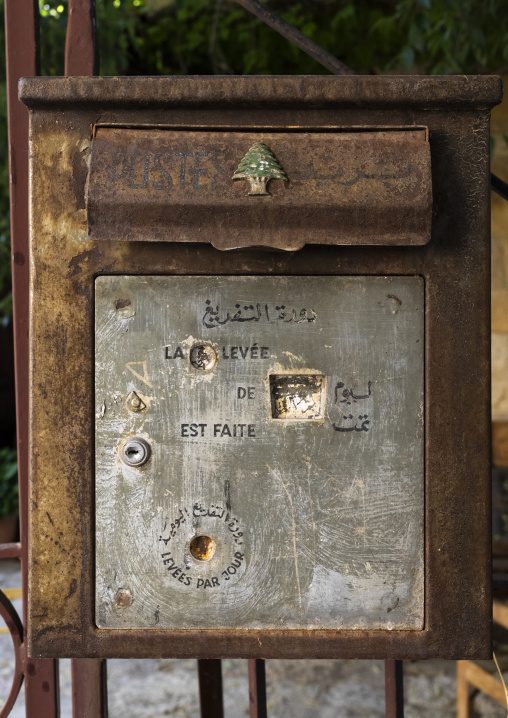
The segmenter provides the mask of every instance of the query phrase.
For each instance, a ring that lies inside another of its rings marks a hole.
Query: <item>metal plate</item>
[[[423,628],[423,417],[424,289],[421,277],[155,277],[101,276],[96,281],[96,617],[99,628]],[[146,463],[140,463],[142,441],[148,445]]]

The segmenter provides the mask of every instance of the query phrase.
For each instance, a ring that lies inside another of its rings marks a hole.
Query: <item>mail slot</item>
[[[495,77],[403,78],[36,78],[23,80],[20,93],[31,114],[31,473],[29,651],[36,657],[234,657],[479,658],[490,654],[489,395],[489,111],[500,99],[500,81]]]
[[[126,241],[194,241],[205,225],[213,236],[212,244],[219,249],[231,249],[254,244],[288,250],[301,249],[305,244],[416,245],[428,243],[430,236],[432,198],[429,142],[427,128],[383,129],[374,131],[264,132],[261,144],[258,132],[226,132],[114,128],[97,127],[91,149],[91,164],[87,195],[87,215],[90,237],[98,240],[115,238]],[[249,172],[263,171],[255,165],[267,161],[266,179],[256,188]],[[241,162],[251,163],[247,173]]]

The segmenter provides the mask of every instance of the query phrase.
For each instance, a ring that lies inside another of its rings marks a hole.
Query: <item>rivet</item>
[[[203,371],[210,371],[214,366],[217,360],[217,356],[215,350],[210,345],[204,344],[200,344],[192,347],[190,353],[190,360],[193,367],[198,370]]]
[[[127,397],[125,404],[127,409],[132,412],[138,413],[146,409],[146,405],[139,395],[135,391],[131,391]]]
[[[114,600],[115,606],[119,608],[126,608],[132,605],[133,599],[131,591],[128,589],[122,588],[117,591]]]
[[[195,536],[190,543],[190,550],[193,557],[200,561],[206,561],[211,559],[215,553],[216,547],[215,541],[211,538],[207,536]]]

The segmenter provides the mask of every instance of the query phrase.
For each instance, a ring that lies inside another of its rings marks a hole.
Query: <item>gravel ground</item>
[[[384,669],[382,661],[272,660],[266,664],[269,718],[384,718]],[[199,718],[199,710],[196,662],[192,660],[113,660],[107,661],[109,718],[161,718],[168,715],[177,718]],[[405,718],[455,718],[455,663],[450,661],[417,661],[405,663]],[[223,663],[223,675],[226,718],[243,718],[248,715],[248,692],[247,661],[226,659]],[[7,696],[12,678],[13,660],[11,641],[7,634],[0,634],[0,707]],[[60,660],[61,718],[72,718],[71,703],[70,660]],[[20,586],[18,561],[0,561],[0,588],[16,588]],[[480,718],[506,718],[506,711],[486,696],[480,695],[476,700],[476,710]],[[22,692],[11,714],[12,718],[26,718]],[[21,613],[21,601],[14,601],[16,608]]]

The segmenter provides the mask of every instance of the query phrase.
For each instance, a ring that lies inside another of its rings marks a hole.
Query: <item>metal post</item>
[[[72,696],[73,718],[107,718],[108,713],[107,706],[107,678],[106,674],[107,668],[105,660],[91,659],[73,659],[71,663],[72,683]]]
[[[23,596],[27,597],[28,587],[27,547],[28,521],[28,418],[29,384],[28,378],[29,276],[28,133],[28,110],[18,101],[17,90],[19,77],[39,75],[39,26],[38,3],[34,0],[5,0],[5,18],[10,191],[13,300],[14,324],[15,370],[18,452],[22,587]],[[53,660],[35,660],[27,659],[24,666],[26,713],[29,718],[49,718],[58,716],[58,663]],[[26,639],[27,603],[24,599],[23,608],[24,640]]]
[[[385,660],[385,684],[386,706],[386,718],[404,718],[403,674],[403,661],[399,660]]]
[[[223,703],[222,672],[221,660],[217,659],[202,659],[197,661],[198,665],[198,672],[200,703],[201,718],[224,718]]]
[[[251,659],[248,661],[249,675],[249,700],[250,718],[267,718],[266,680],[265,663],[265,659]]]
[[[94,75],[98,73],[98,65],[96,49],[95,16],[95,0],[69,0],[68,11],[68,19],[65,49],[65,76],[83,76]],[[71,663],[73,718],[107,718],[108,711],[107,702],[107,688],[106,661],[97,659],[73,659]]]
[[[68,19],[65,49],[65,76],[80,76],[97,75],[99,71],[96,43],[95,12],[95,0],[69,0],[68,13]]]

